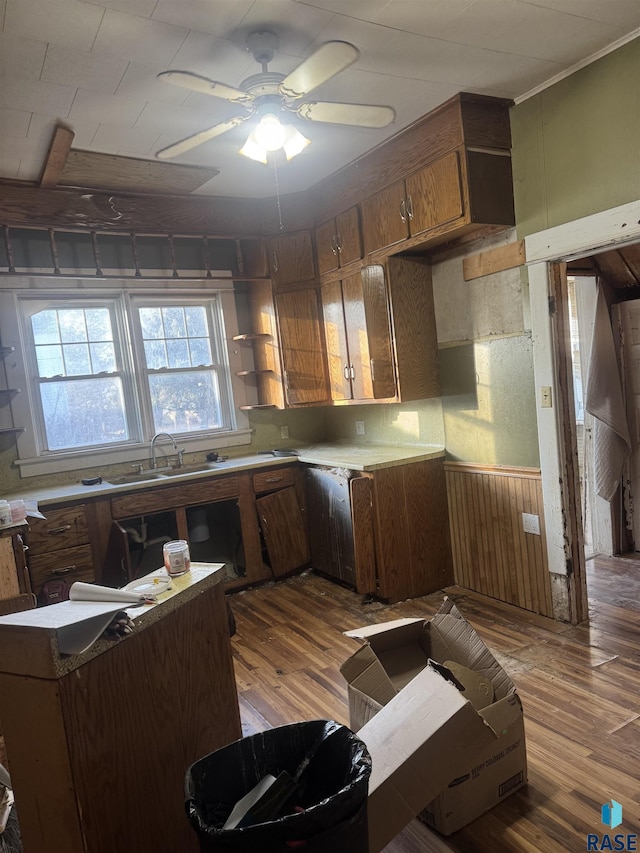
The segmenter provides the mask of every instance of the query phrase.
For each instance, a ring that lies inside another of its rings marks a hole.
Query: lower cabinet
[[[90,532],[85,503],[55,508],[44,508],[43,519],[29,518],[29,529],[25,536],[32,589],[40,604],[56,603],[67,598],[69,586],[76,581],[93,582],[95,578],[94,571],[93,549],[90,543]]]
[[[439,458],[380,469],[367,474],[319,466],[309,467],[304,474],[310,525],[311,567],[352,586],[361,594],[374,594],[390,602],[423,595],[439,590],[453,583],[453,575],[443,459]]]

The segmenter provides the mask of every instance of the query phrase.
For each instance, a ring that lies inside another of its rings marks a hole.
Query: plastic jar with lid
[[[20,499],[9,501],[11,513],[11,518],[13,523],[17,523],[26,519],[26,508],[24,500]]]
[[[0,527],[7,526],[12,523],[11,512],[11,508],[9,502],[6,500],[0,500]]]

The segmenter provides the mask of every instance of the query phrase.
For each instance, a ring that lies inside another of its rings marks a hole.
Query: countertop
[[[277,457],[261,453],[231,458],[221,462],[203,462],[201,466],[187,465],[184,470],[170,475],[157,475],[152,479],[129,483],[116,483],[105,480],[100,484],[86,487],[79,482],[36,489],[26,488],[0,497],[8,500],[21,499],[28,501],[36,501],[40,509],[48,504],[123,493],[162,486],[172,482],[179,482],[295,463],[314,464],[365,472],[443,457],[445,453],[444,447],[437,445],[408,446],[373,444],[363,445],[335,443],[296,447],[294,455]]]

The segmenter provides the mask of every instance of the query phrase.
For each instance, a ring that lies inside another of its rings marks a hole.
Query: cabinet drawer
[[[47,580],[63,579],[70,583],[77,581],[93,582],[94,578],[92,555],[90,545],[81,545],[71,548],[61,549],[51,553],[41,554],[29,554],[29,568],[33,590],[37,595],[43,585]]]
[[[165,510],[172,510],[176,508],[232,498],[239,495],[240,488],[238,476],[214,477],[210,479],[201,479],[193,483],[145,489],[114,498],[111,502],[112,516],[116,518],[128,518]]]
[[[49,551],[68,548],[72,546],[81,545],[89,542],[89,537],[87,521],[84,505],[76,505],[58,509],[44,510],[45,519],[29,519],[29,531],[25,538],[32,554],[47,554]]]
[[[258,473],[253,475],[253,489],[256,494],[274,490],[283,487],[294,485],[294,474],[292,468],[283,468],[281,469],[272,469]]]

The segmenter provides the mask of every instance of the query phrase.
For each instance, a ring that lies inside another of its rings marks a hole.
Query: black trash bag
[[[198,836],[202,853],[222,853],[226,851],[249,851],[264,853],[288,853],[299,848],[304,853],[368,853],[367,800],[371,761],[366,745],[350,730],[334,721],[317,720],[282,726],[239,740],[195,762],[187,771],[185,782],[186,813]],[[271,820],[226,830],[222,828],[236,803],[250,791],[268,774],[277,777],[286,772],[296,783],[295,792],[284,805],[280,814]]]

